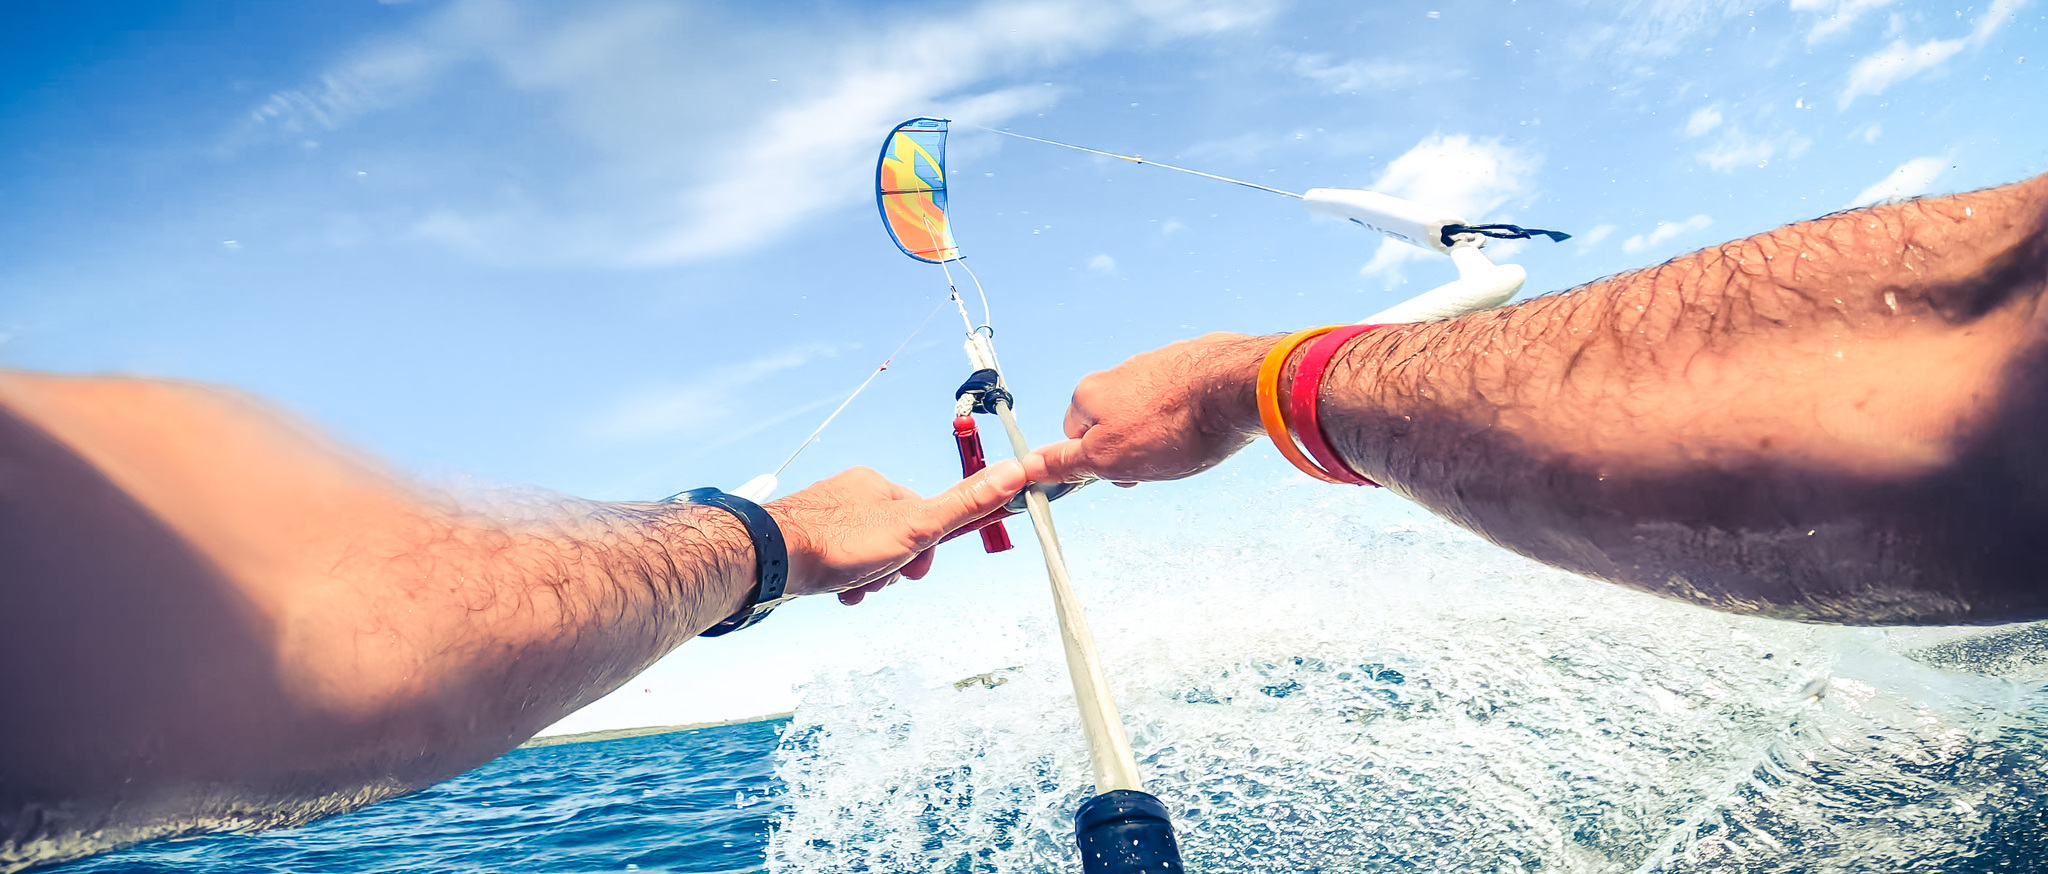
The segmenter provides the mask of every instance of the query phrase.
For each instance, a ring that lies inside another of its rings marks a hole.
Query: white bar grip
[[[1447,253],[1452,250],[1442,242],[1442,232],[1445,226],[1466,224],[1458,215],[1373,191],[1350,189],[1316,188],[1302,194],[1303,203],[1310,211],[1352,220],[1368,228],[1432,251]]]

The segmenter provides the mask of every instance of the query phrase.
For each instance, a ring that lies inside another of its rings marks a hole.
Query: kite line
[[[867,377],[837,408],[820,423],[817,427],[769,476],[779,477],[796,458],[818,438],[823,432],[882,372],[886,371],[892,362],[922,331],[944,306],[946,301],[942,300],[908,336]]]
[[[1124,155],[978,125],[970,125],[981,130],[1017,138],[1118,159],[1138,164],[1143,164],[1225,182],[1302,200],[1303,195],[1251,182],[1151,160],[1135,155]]]

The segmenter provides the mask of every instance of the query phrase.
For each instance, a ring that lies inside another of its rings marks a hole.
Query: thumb
[[[920,503],[914,512],[919,529],[928,533],[933,542],[1001,507],[1028,483],[1022,465],[1014,459],[997,463]]]
[[[1057,483],[1082,480],[1094,472],[1089,468],[1085,458],[1082,439],[1071,439],[1034,450],[1025,460],[1025,472],[1031,481],[1041,483]]]

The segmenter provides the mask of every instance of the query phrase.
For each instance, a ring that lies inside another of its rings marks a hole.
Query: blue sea
[[[1068,552],[1092,571],[1084,595],[1149,789],[1170,807],[1191,872],[1584,872],[1594,874],[2048,871],[2048,625],[1941,629],[1835,628],[1734,617],[1574,577],[1519,559],[1436,520],[1360,515],[1346,506],[1280,492],[1235,506],[1177,516],[1185,535],[1072,535]],[[793,719],[519,751],[432,789],[302,829],[151,844],[50,870],[83,872],[789,872],[793,874],[1044,874],[1078,871],[1069,818],[1093,788],[1050,611],[1021,608],[967,610],[933,590],[925,599],[956,614],[950,633],[876,637],[872,658],[802,686]],[[986,608],[1008,590],[962,588],[960,596]],[[1016,581],[1016,604],[1043,598]]]
[[[305,827],[251,835],[227,835],[154,843],[46,870],[63,874],[325,872],[689,872],[695,874],[762,870],[770,825],[779,807],[771,759],[786,719],[667,734],[516,750],[484,766],[421,792]]]

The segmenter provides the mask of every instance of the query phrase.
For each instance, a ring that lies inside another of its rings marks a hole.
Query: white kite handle
[[[1301,195],[1309,211],[1343,218],[1418,247],[1450,255],[1459,278],[1366,318],[1361,323],[1384,324],[1438,320],[1502,305],[1522,288],[1527,272],[1517,265],[1496,265],[1481,252],[1482,239],[1476,234],[1456,235],[1447,245],[1444,232],[1447,227],[1467,224],[1456,214],[1373,191],[1352,189],[1316,188]]]
[[[1350,220],[1373,230],[1432,251],[1448,253],[1452,247],[1443,243],[1443,231],[1446,226],[1465,224],[1464,220],[1455,214],[1373,191],[1352,189],[1316,188],[1302,194],[1303,203],[1310,211]]]

